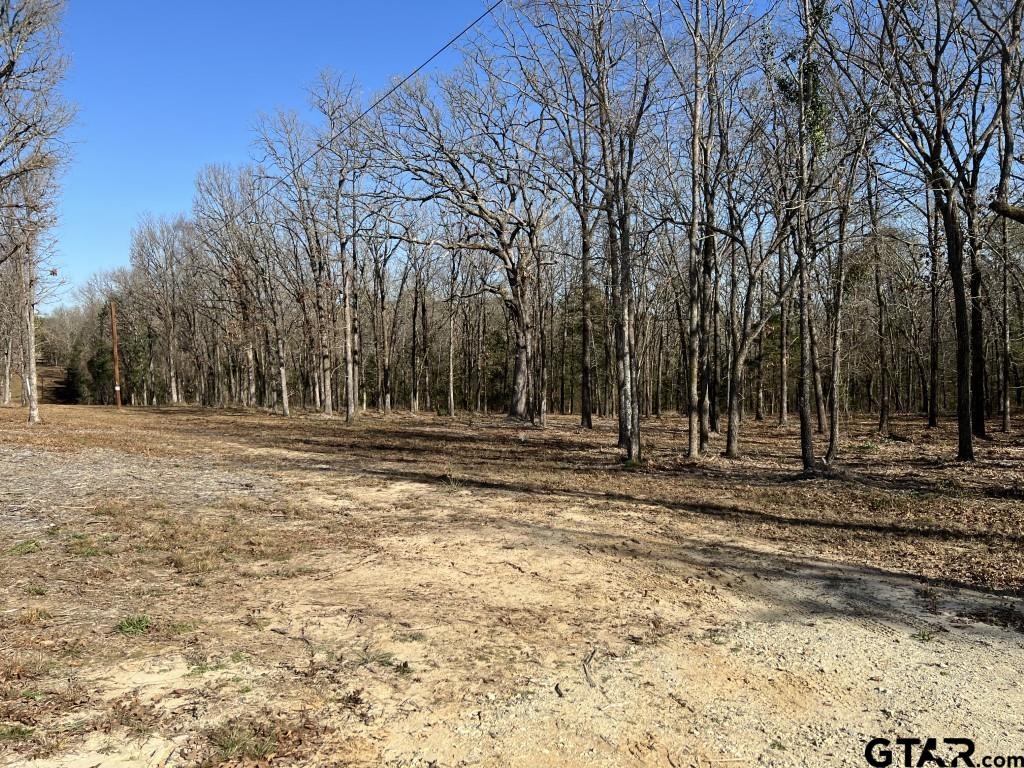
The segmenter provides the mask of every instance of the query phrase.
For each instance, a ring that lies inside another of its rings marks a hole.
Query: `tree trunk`
[[[880,233],[878,214],[877,190],[869,177],[868,193],[869,199],[869,211],[871,227],[873,270],[875,294],[877,311],[876,324],[877,357],[879,370],[879,406],[878,433],[887,437],[889,430],[890,382],[889,362],[886,347],[887,330],[886,305],[882,284],[881,258],[878,240]]]
[[[930,316],[929,351],[929,388],[928,411],[928,428],[938,427],[939,356],[940,352],[939,304],[939,250],[936,213],[932,196],[926,192],[928,223],[928,240],[930,267],[929,274]]]
[[[625,404],[628,408],[628,440],[626,448],[626,462],[632,464],[642,461],[640,428],[638,364],[636,350],[634,314],[635,308],[632,279],[632,258],[629,224],[630,217],[625,199],[619,223],[622,293],[622,323],[624,327],[625,355],[624,367],[627,375],[628,389]]]
[[[519,420],[528,420],[530,415],[529,393],[529,341],[525,330],[517,323],[513,333],[515,345],[515,350],[512,385],[512,392],[510,400],[509,416]]]
[[[455,413],[454,362],[455,352],[455,318],[454,297],[453,295],[450,307],[449,316],[449,334],[448,359],[447,405],[448,415],[453,417]]]
[[[286,358],[283,340],[279,334],[277,337],[277,350],[279,381],[279,388],[282,412],[285,417],[290,416],[289,398],[286,363]]]
[[[811,366],[811,355],[809,305],[809,285],[805,255],[800,245],[797,254],[799,281],[800,365],[798,384],[798,407],[800,427],[802,465],[805,472],[814,472],[813,428],[810,410],[810,392],[812,375]]]
[[[412,303],[411,330],[411,347],[410,408],[413,413],[418,412],[419,408],[418,373],[418,339],[417,335],[419,294],[420,290],[419,276],[417,274],[414,284],[414,290]]]
[[[11,365],[13,350],[13,333],[7,337],[3,358],[3,365],[0,371],[0,406],[5,406],[10,404],[11,398]]]
[[[815,393],[816,421],[816,431],[819,435],[825,432],[825,401],[821,370],[819,362],[819,355],[816,331],[816,325],[812,316],[809,320],[812,371]]]
[[[952,192],[934,185],[935,202],[942,219],[946,240],[947,258],[954,295],[954,321],[956,337],[957,418],[958,422],[958,459],[973,462],[973,436],[971,412],[971,341],[968,315],[969,311],[963,266],[963,239],[958,214],[958,204]]]
[[[785,426],[788,421],[789,331],[790,301],[786,298],[781,298],[780,315],[779,368],[779,400],[778,423]],[[779,290],[781,295],[783,288],[784,276],[788,270],[785,246],[780,246],[779,261]]]
[[[700,343],[698,350],[700,372],[698,409],[700,433],[699,449],[702,454],[706,451],[710,440],[711,424],[710,401],[713,383],[713,359],[712,346],[714,342],[713,329],[712,304],[718,302],[713,294],[713,275],[716,268],[717,242],[711,218],[713,214],[713,198],[709,182],[704,189],[704,214],[707,219],[703,236],[699,336]],[[708,151],[705,147],[704,167],[708,167]]]
[[[662,414],[663,402],[663,368],[664,358],[665,330],[663,326],[659,326],[656,356],[655,391],[653,406],[653,411],[655,416],[660,418]]]
[[[253,408],[256,404],[257,394],[255,353],[253,344],[250,342],[246,344],[246,387],[247,400],[246,405]]]
[[[319,339],[320,353],[319,382],[318,390],[321,394],[321,406],[325,415],[333,416],[333,399],[332,364],[330,351],[331,345],[329,330],[325,318],[321,318]]]
[[[745,350],[737,349],[733,353],[730,365],[730,382],[728,404],[725,457],[730,458],[739,458],[739,450],[738,439],[742,392],[742,382],[744,370]]]
[[[174,312],[173,307],[167,310],[170,314],[167,332],[167,358],[169,381],[170,396],[171,404],[176,405],[180,403],[180,397],[178,377],[176,365],[176,329],[175,322],[173,318]]]
[[[987,438],[986,421],[987,402],[983,295],[983,283],[981,269],[981,237],[977,230],[977,214],[973,206],[973,200],[968,201],[968,246],[970,253],[970,309],[971,357],[971,405],[972,427],[975,437]]]
[[[890,389],[889,380],[890,376],[886,346],[886,331],[885,302],[882,288],[880,264],[876,252],[874,271],[875,290],[877,303],[876,332],[877,354],[879,369],[879,415],[877,427],[879,434],[888,436],[889,427]]]
[[[700,455],[699,386],[699,298],[697,292],[698,274],[697,259],[691,248],[690,291],[688,313],[688,358],[687,381],[688,403],[688,456],[695,459]]]
[[[711,342],[708,359],[709,376],[708,399],[708,433],[716,435],[720,432],[719,415],[719,401],[721,385],[720,378],[720,352],[721,348],[720,325],[721,312],[718,299],[719,293],[719,280],[720,272],[718,267],[716,251],[711,297]]]
[[[23,293],[22,314],[24,340],[23,349],[23,389],[28,407],[28,422],[33,425],[40,422],[37,386],[35,320],[35,297],[36,281],[35,266],[30,249],[23,245],[21,249],[21,264]]]
[[[767,328],[763,326],[757,337],[757,348],[756,373],[757,387],[755,405],[755,421],[760,422],[764,420],[765,414],[764,391],[764,345]],[[764,273],[762,273],[759,283],[759,318],[763,318],[765,313],[764,296],[765,292]],[[759,251],[762,246],[759,240]]]
[[[568,335],[567,320],[568,320],[566,303],[563,303],[561,315],[560,351],[559,358],[559,412],[562,416],[566,414],[566,379]],[[554,322],[552,315],[552,323]]]
[[[609,207],[608,216],[608,260],[611,272],[611,304],[613,319],[615,366],[615,388],[617,404],[618,432],[618,447],[629,451],[629,414],[631,407],[629,401],[629,373],[626,346],[626,329],[623,323],[628,312],[624,306],[624,299],[622,293],[623,279],[621,275],[622,267],[617,225],[613,214]],[[606,194],[606,201],[611,199],[610,189]]]
[[[478,409],[484,413],[488,413],[488,398],[487,375],[488,371],[487,362],[487,346],[486,342],[487,332],[487,324],[486,303],[481,300],[479,321],[480,329],[480,349],[478,359],[479,394],[478,405]]]
[[[588,429],[593,429],[592,371],[593,367],[592,352],[592,329],[590,283],[591,240],[588,226],[584,222],[583,226],[581,248],[581,353],[581,427]]]
[[[702,254],[700,239],[700,221],[702,178],[704,174],[702,145],[703,139],[702,121],[704,114],[703,104],[706,81],[703,75],[701,51],[697,36],[701,27],[702,3],[694,5],[695,16],[693,44],[693,95],[691,101],[690,161],[692,166],[690,177],[690,220],[687,233],[689,250],[688,366],[687,375],[688,410],[688,458],[697,459],[701,452],[699,403],[700,395],[699,379],[700,367],[700,310],[698,289],[701,267],[699,260]]]
[[[422,360],[424,405],[426,411],[432,411],[433,407],[431,398],[432,394],[431,375],[430,342],[427,313],[426,296],[426,286],[420,293],[420,297],[422,344],[423,351]]]
[[[1002,432],[1007,433],[1011,432],[1010,402],[1010,380],[1011,360],[1008,274],[1009,270],[1009,248],[1007,226],[1007,220],[1004,216],[1001,220],[1002,291],[1001,304],[1002,336],[1001,341],[1001,389],[1000,393],[1002,417]]]
[[[357,399],[356,390],[356,375],[353,345],[351,296],[353,283],[352,276],[349,269],[343,265],[343,325],[346,405],[346,423],[352,423],[355,418],[356,403]]]
[[[836,270],[837,272],[832,304],[831,351],[828,403],[829,415],[829,440],[825,458],[826,463],[831,464],[838,455],[839,445],[839,388],[841,376],[843,313],[845,294],[846,264],[845,260],[846,240],[846,228],[849,202],[845,202],[839,214]]]

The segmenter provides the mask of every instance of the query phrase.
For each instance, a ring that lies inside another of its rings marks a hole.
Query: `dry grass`
[[[139,764],[224,765],[446,765],[466,757],[478,739],[491,739],[507,761],[482,759],[486,765],[616,765],[647,752],[654,721],[675,722],[673,698],[643,699],[682,663],[706,670],[699,684],[728,701],[745,656],[740,602],[766,599],[755,589],[827,567],[856,569],[859,578],[911,576],[920,583],[912,618],[945,616],[952,587],[1017,594],[1024,585],[1024,442],[1001,435],[979,446],[979,461],[969,469],[951,460],[952,428],[930,432],[909,418],[896,424],[901,440],[881,440],[866,421],[848,424],[842,463],[812,480],[800,478],[795,428],[745,423],[744,459],[687,461],[682,421],[671,417],[645,423],[646,463],[633,469],[621,466],[610,421],[584,433],[567,416],[541,431],[494,418],[367,417],[350,429],[338,421],[179,409],[160,411],[46,407],[42,428],[29,429],[15,410],[0,410],[0,466],[10,481],[0,496],[0,600],[0,763],[35,757],[57,764],[72,755],[135,754]],[[794,723],[812,711],[799,670],[770,673],[755,664],[739,675]],[[571,700],[591,725],[561,737],[537,724]],[[996,602],[959,617],[987,627],[1014,630],[1021,614]],[[545,758],[534,748],[545,739],[568,739],[581,757]],[[620,722],[624,740],[608,747],[612,713],[637,712],[637,728]],[[923,623],[905,634],[932,638],[919,646],[940,646],[948,636]],[[695,743],[692,761],[726,753]],[[797,599],[771,610],[807,616]]]
[[[305,719],[291,720],[269,712],[233,718],[208,730],[205,735],[207,746],[205,756],[199,761],[202,768],[299,761],[311,752],[310,746],[323,736],[323,729]]]

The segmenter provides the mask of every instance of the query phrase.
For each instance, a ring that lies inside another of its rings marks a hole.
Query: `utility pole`
[[[116,408],[120,409],[122,404],[121,399],[121,392],[119,366],[119,350],[118,335],[116,319],[116,302],[111,299],[110,306],[112,341],[113,368],[114,378],[114,392]]]

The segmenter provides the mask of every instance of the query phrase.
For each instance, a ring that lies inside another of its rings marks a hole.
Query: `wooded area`
[[[134,405],[188,403],[344,413],[349,422],[364,410],[499,411],[543,426],[547,413],[577,413],[584,428],[597,416],[617,415],[625,460],[642,460],[641,419],[675,410],[690,418],[689,456],[706,453],[711,435],[726,431],[725,454],[740,455],[743,418],[800,421],[805,470],[838,457],[843,418],[871,411],[884,435],[893,411],[958,420],[961,460],[993,429],[1008,430],[1021,399],[1022,261],[1017,142],[1021,101],[1020,4],[1011,0],[908,3],[852,0],[833,5],[811,0],[763,8],[731,2],[553,2],[498,4],[485,34],[471,35],[454,72],[413,78],[378,98],[363,97],[352,79],[325,72],[309,94],[315,120],[280,111],[260,119],[250,166],[208,166],[197,178],[192,209],[172,218],[143,217],[132,236],[130,268],[95,277],[74,308],[58,310],[44,322],[46,356],[68,368],[74,392],[84,403],[113,400],[109,306],[118,303],[124,400]],[[24,359],[25,324],[9,311],[0,329],[6,361]],[[39,226],[10,222],[7,240],[18,244]],[[40,123],[40,142],[51,136],[53,119]]]
[[[66,154],[60,137],[74,114],[58,92],[66,65],[59,44],[59,25],[62,0],[31,0],[14,4],[0,2],[0,130],[0,312],[0,404],[10,404],[13,360],[18,359],[23,387],[23,403],[29,407],[29,422],[39,421],[36,387],[36,306],[46,291],[40,284],[48,243],[45,235],[54,223],[53,210],[57,191],[56,174]]]

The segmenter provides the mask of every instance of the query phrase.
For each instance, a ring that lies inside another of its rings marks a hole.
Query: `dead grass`
[[[138,740],[143,740],[166,721],[166,715],[151,703],[142,702],[136,694],[129,694],[118,698],[108,703],[106,710],[91,726],[94,730],[109,734],[114,733]]]
[[[53,662],[46,654],[21,651],[0,659],[0,684],[21,683],[37,680],[45,676],[53,668]]]
[[[280,536],[278,531],[261,526],[258,521],[246,518],[246,506],[234,504],[207,516],[197,517],[179,514],[165,513],[122,522],[122,530],[130,535],[133,549],[142,554],[157,556],[181,574],[208,574],[223,567],[240,566],[259,561],[288,561],[300,548],[302,543]]]
[[[17,623],[27,626],[31,626],[43,624],[54,617],[45,609],[37,607],[31,607],[20,610],[17,615]]]
[[[256,764],[263,765],[273,762],[294,762],[309,754],[315,747],[317,738],[323,736],[323,729],[316,726],[307,718],[293,719],[267,712],[256,715],[232,718],[223,723],[208,730],[205,734],[207,744],[206,753],[199,763],[202,768]]]
[[[691,726],[666,694],[656,702],[614,688],[631,679],[644,692],[672,681],[673,696],[689,684],[679,665],[716,669],[692,685],[727,697],[734,690],[781,697],[780,716],[803,718],[812,683],[797,674],[743,667],[746,650],[740,625],[725,620],[756,584],[784,581],[813,562],[921,579],[918,609],[932,621],[942,613],[948,585],[1018,594],[1024,584],[1024,442],[998,434],[970,469],[949,460],[954,436],[949,426],[931,433],[911,419],[897,422],[901,440],[883,440],[866,420],[848,425],[840,464],[812,479],[800,479],[795,428],[745,423],[742,460],[683,458],[684,425],[674,417],[645,423],[645,463],[622,467],[610,420],[585,433],[569,418],[553,417],[547,430],[519,428],[498,418],[366,417],[349,429],[339,421],[179,409],[122,411],[50,406],[41,429],[24,427],[13,410],[0,410],[0,463],[13,489],[0,499],[0,532],[10,544],[0,552],[0,725],[0,756],[64,758],[111,744],[147,765],[295,765],[404,765],[455,764],[476,744],[501,744],[524,759],[482,765],[619,765],[649,752],[651,723],[665,716],[664,731]],[[546,738],[571,742],[581,762],[541,756],[537,734],[516,729],[568,717],[562,705],[591,719],[592,734],[543,731]],[[963,620],[1003,629],[1020,629],[1020,611],[1011,606],[962,613]],[[605,764],[589,753],[605,734],[626,733]],[[767,753],[799,754],[789,739],[772,737],[762,744]],[[924,624],[901,638],[939,636]],[[416,740],[443,727],[447,741]],[[912,644],[929,650],[943,644],[919,639]],[[628,725],[627,710],[644,726]]]

